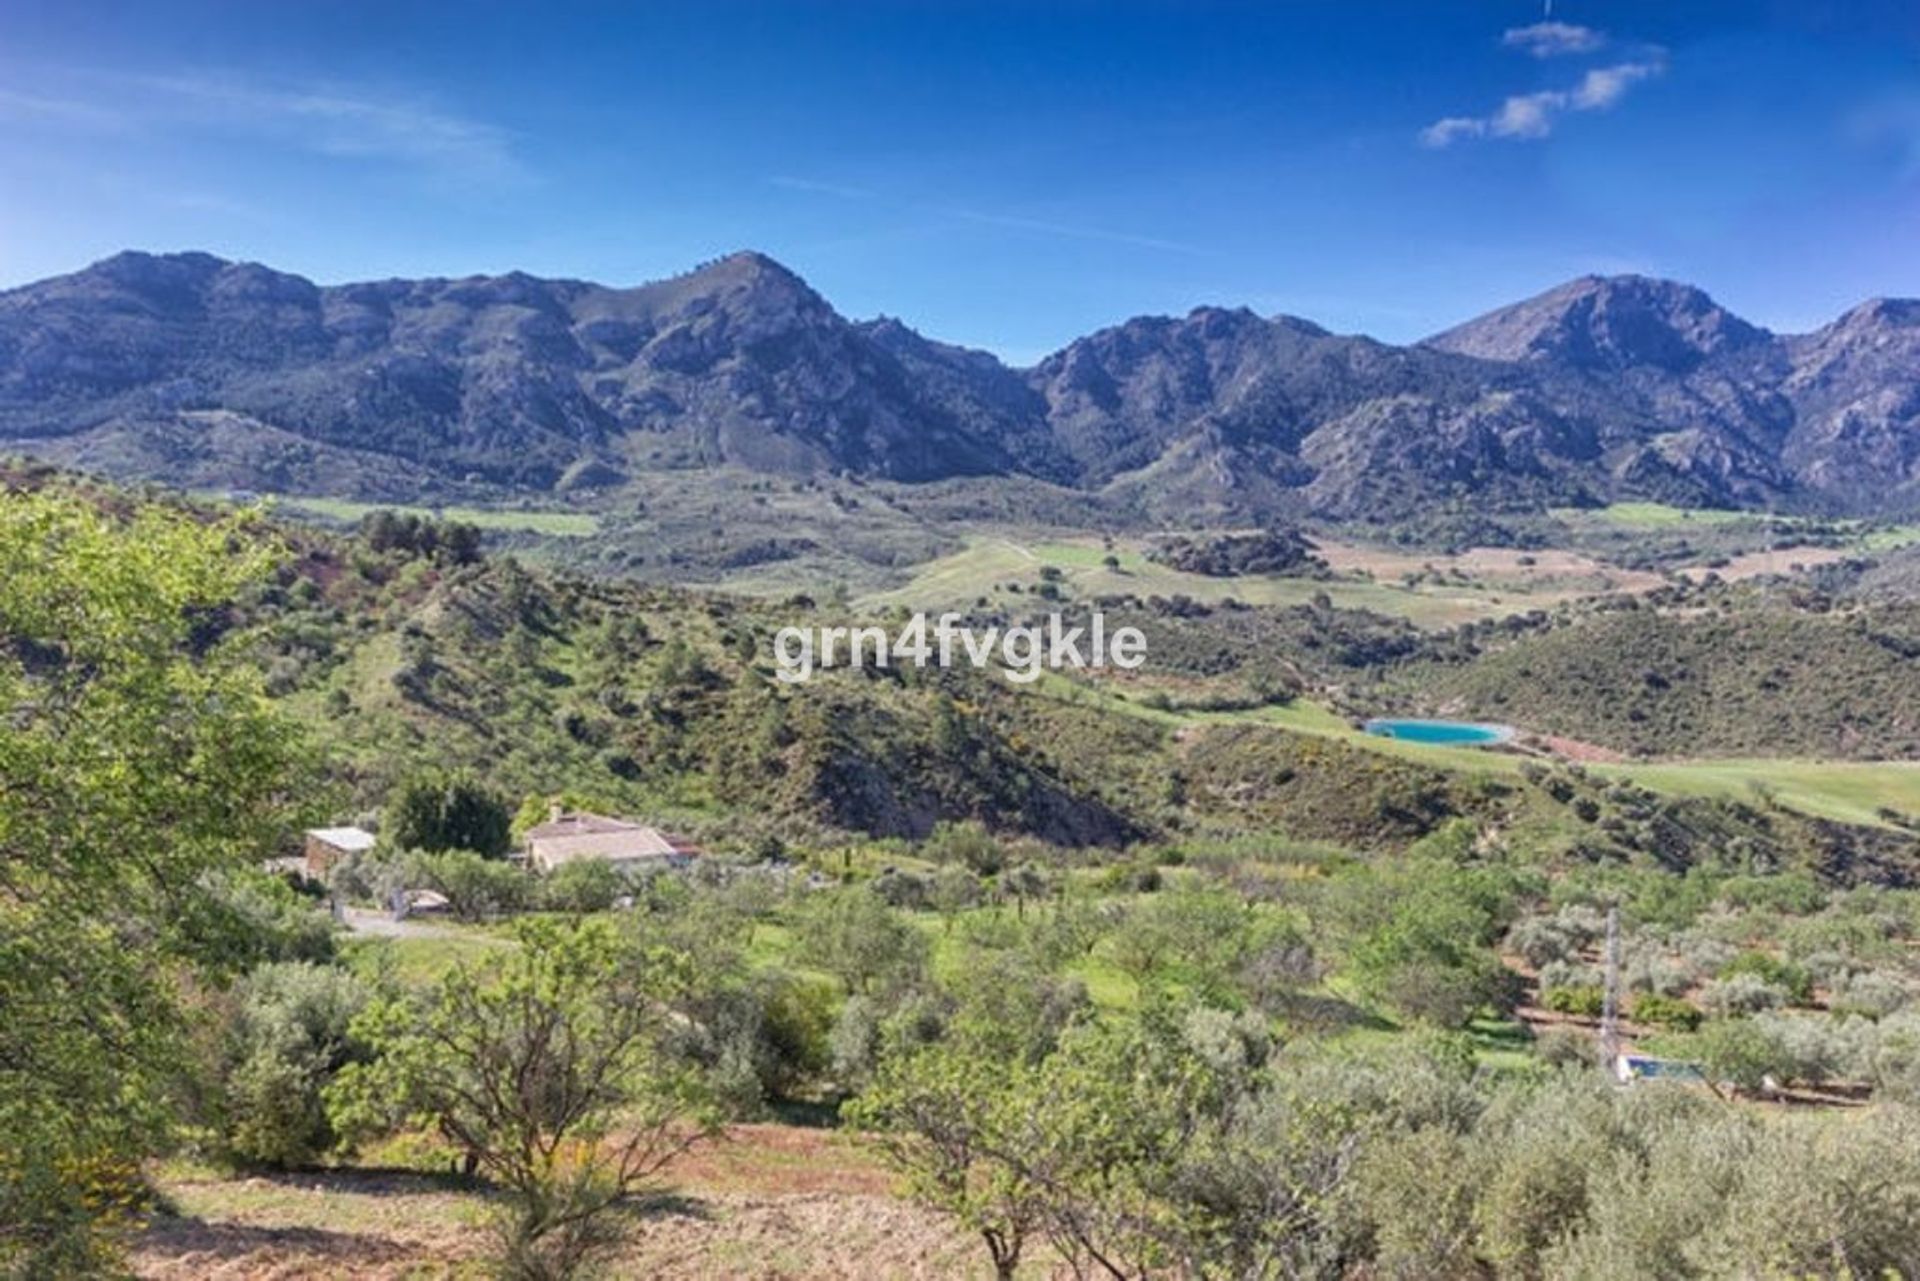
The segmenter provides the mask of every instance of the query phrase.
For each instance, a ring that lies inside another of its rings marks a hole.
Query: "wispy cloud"
[[[770,185],[793,191],[829,195],[845,199],[857,200],[872,199],[876,193],[864,188],[814,179],[784,175],[776,175],[767,179]]]
[[[1506,47],[1524,50],[1537,58],[1548,58],[1594,52],[1605,46],[1608,40],[1602,32],[1582,26],[1555,21],[1543,21],[1532,25],[1506,30],[1501,43]]]
[[[96,129],[120,128],[127,122],[123,113],[88,102],[61,97],[51,97],[0,88],[0,119],[52,122]]]
[[[875,201],[919,214],[1059,238],[1123,245],[1189,255],[1205,255],[1206,249],[1175,240],[1100,227],[940,204],[891,200],[877,191],[839,183],[779,174],[766,181],[780,188],[853,200]]]
[[[129,82],[177,105],[185,115],[209,125],[274,137],[302,150],[336,158],[399,162],[447,176],[490,181],[524,176],[507,130],[443,110],[420,98],[390,95],[356,86],[337,84],[273,85],[221,74],[136,77]]]
[[[1125,245],[1185,254],[1199,255],[1207,252],[1200,247],[1172,240],[1090,226],[1060,223],[1055,221],[961,209],[934,209],[942,215],[979,224],[1064,238]]]
[[[1551,135],[1559,118],[1568,113],[1604,110],[1617,104],[1635,84],[1664,73],[1665,57],[1655,54],[1636,60],[1588,70],[1573,87],[1562,90],[1549,90],[1507,97],[1493,112],[1482,116],[1443,118],[1421,131],[1420,141],[1430,148],[1445,148],[1459,141],[1486,138],[1513,140],[1539,140]]]
[[[256,139],[335,159],[393,163],[437,177],[489,182],[525,177],[508,130],[445,109],[423,97],[340,82],[279,82],[216,72],[151,75],[95,69],[61,72],[61,93],[34,93],[11,88],[0,90],[0,118],[54,127],[147,134],[198,134]]]

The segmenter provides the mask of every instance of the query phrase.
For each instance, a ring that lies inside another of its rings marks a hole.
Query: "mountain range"
[[[1179,318],[1141,318],[1083,337],[1028,369],[924,337],[897,320],[849,321],[793,272],[759,253],[736,253],[674,278],[628,289],[522,275],[318,285],[298,276],[198,253],[122,253],[78,272],[0,293],[0,453],[23,453],[116,476],[195,486],[404,501],[605,492],[642,473],[725,466],[785,477],[840,475],[904,483],[1011,476],[1111,496],[1159,516],[1386,518],[1461,500],[1490,511],[1635,499],[1857,515],[1920,512],[1920,300],[1870,300],[1809,335],[1776,335],[1739,319],[1691,286],[1635,276],[1581,278],[1407,347],[1333,333],[1302,319],[1206,306]]]

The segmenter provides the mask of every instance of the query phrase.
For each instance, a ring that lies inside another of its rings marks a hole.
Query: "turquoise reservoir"
[[[1476,746],[1502,742],[1512,737],[1514,730],[1505,725],[1437,720],[1376,719],[1365,722],[1364,729],[1368,734],[1424,744]]]

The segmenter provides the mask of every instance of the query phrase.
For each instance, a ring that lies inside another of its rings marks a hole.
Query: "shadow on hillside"
[[[225,1222],[210,1223],[202,1219],[161,1217],[151,1221],[137,1243],[143,1256],[166,1258],[191,1258],[200,1270],[217,1261],[270,1258],[287,1261],[296,1256],[305,1268],[309,1262],[322,1261],[349,1269],[340,1275],[350,1275],[375,1265],[397,1262],[411,1257],[409,1248],[377,1234],[300,1226],[268,1227]]]
[[[457,1171],[427,1171],[399,1166],[353,1166],[355,1167],[249,1172],[239,1176],[249,1181],[293,1190],[327,1194],[351,1194],[380,1197],[457,1193],[488,1192],[491,1185],[483,1178],[461,1174]]]
[[[249,1181],[317,1195],[352,1195],[385,1197],[457,1194],[495,1200],[505,1193],[481,1174],[470,1176],[455,1172],[430,1172],[402,1167],[367,1166],[349,1168],[257,1173],[245,1176]],[[712,1218],[709,1208],[698,1198],[664,1190],[634,1194],[623,1204],[621,1212],[638,1217],[661,1217]]]
[[[1375,1013],[1336,996],[1314,993],[1284,993],[1271,998],[1264,1004],[1268,1013],[1285,1020],[1290,1027],[1306,1032],[1320,1034],[1359,1029],[1389,1030],[1394,1026]]]
[[[651,1220],[671,1218],[691,1219],[706,1222],[716,1221],[716,1216],[708,1202],[701,1198],[672,1192],[660,1192],[654,1194],[638,1196],[630,1199],[618,1209],[621,1217],[631,1220]]]

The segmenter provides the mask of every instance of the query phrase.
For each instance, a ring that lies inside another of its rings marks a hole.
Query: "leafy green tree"
[[[1050,886],[1045,871],[1031,863],[1022,863],[1002,873],[999,880],[1000,890],[1015,899],[1017,917],[1024,919],[1027,901],[1043,898],[1049,892]]]
[[[436,853],[415,853],[409,861],[416,881],[446,897],[450,911],[464,921],[484,921],[524,909],[535,888],[532,878],[523,869],[464,850],[454,849]]]
[[[1498,868],[1462,867],[1438,859],[1414,859],[1352,879],[1341,891],[1353,898],[1341,906],[1355,935],[1349,945],[1348,968],[1366,991],[1407,1016],[1443,1026],[1459,1026],[1481,1006],[1503,1000],[1505,972],[1492,948],[1512,910],[1513,886]]]
[[[655,1182],[666,1162],[707,1133],[710,1124],[692,1072],[674,1065],[659,1045],[674,1002],[683,998],[692,977],[683,959],[663,950],[623,947],[609,921],[590,917],[576,922],[527,921],[516,930],[517,946],[456,970],[427,995],[376,1002],[353,1026],[375,1053],[370,1062],[347,1066],[328,1092],[335,1123],[345,1132],[360,1135],[403,1128],[433,1128],[464,1152],[471,1168],[496,1182],[507,1196],[498,1224],[503,1273],[528,1280],[573,1276],[618,1239],[608,1210]]]
[[[504,856],[510,848],[511,814],[504,801],[470,773],[432,771],[409,777],[394,790],[383,817],[382,835],[392,848],[430,851],[470,850],[492,859]]]
[[[923,851],[928,858],[938,863],[958,863],[980,876],[990,876],[999,872],[1005,864],[1005,850],[980,822],[970,821],[938,824],[925,843]]]
[[[1714,1019],[1693,1036],[1690,1052],[1701,1064],[1711,1081],[1730,1083],[1742,1090],[1753,1091],[1760,1089],[1768,1075],[1782,1072],[1782,1056],[1778,1047],[1762,1025],[1751,1018]]]
[[[850,992],[870,992],[877,986],[907,986],[924,972],[930,948],[926,937],[907,920],[864,887],[817,893],[799,912],[797,939],[802,957],[841,980]]]
[[[609,910],[628,889],[626,878],[610,864],[598,859],[582,859],[565,864],[545,877],[540,884],[540,898],[550,910],[583,913]]]
[[[188,971],[232,954],[203,927],[231,913],[208,899],[223,873],[244,869],[275,849],[289,830],[283,808],[297,757],[288,730],[267,708],[260,682],[223,635],[221,608],[265,574],[274,554],[264,537],[241,521],[207,522],[155,507],[112,517],[77,495],[0,494],[0,923],[0,1250],[0,1273],[72,1275],[105,1266],[102,1233],[138,1182],[137,1161],[166,1140],[172,1077],[186,1055],[178,985]]]
[[[998,1064],[964,1046],[941,1045],[887,1061],[878,1079],[846,1109],[850,1123],[877,1131],[885,1154],[906,1176],[910,1194],[954,1219],[984,1242],[998,1279],[1014,1278],[1029,1239],[1040,1232],[1048,1214],[1048,1189],[1032,1169],[1040,1163],[1025,1159],[1025,1144],[1041,1137],[1027,1122],[1034,1108],[1032,1070],[1021,1063]]]

